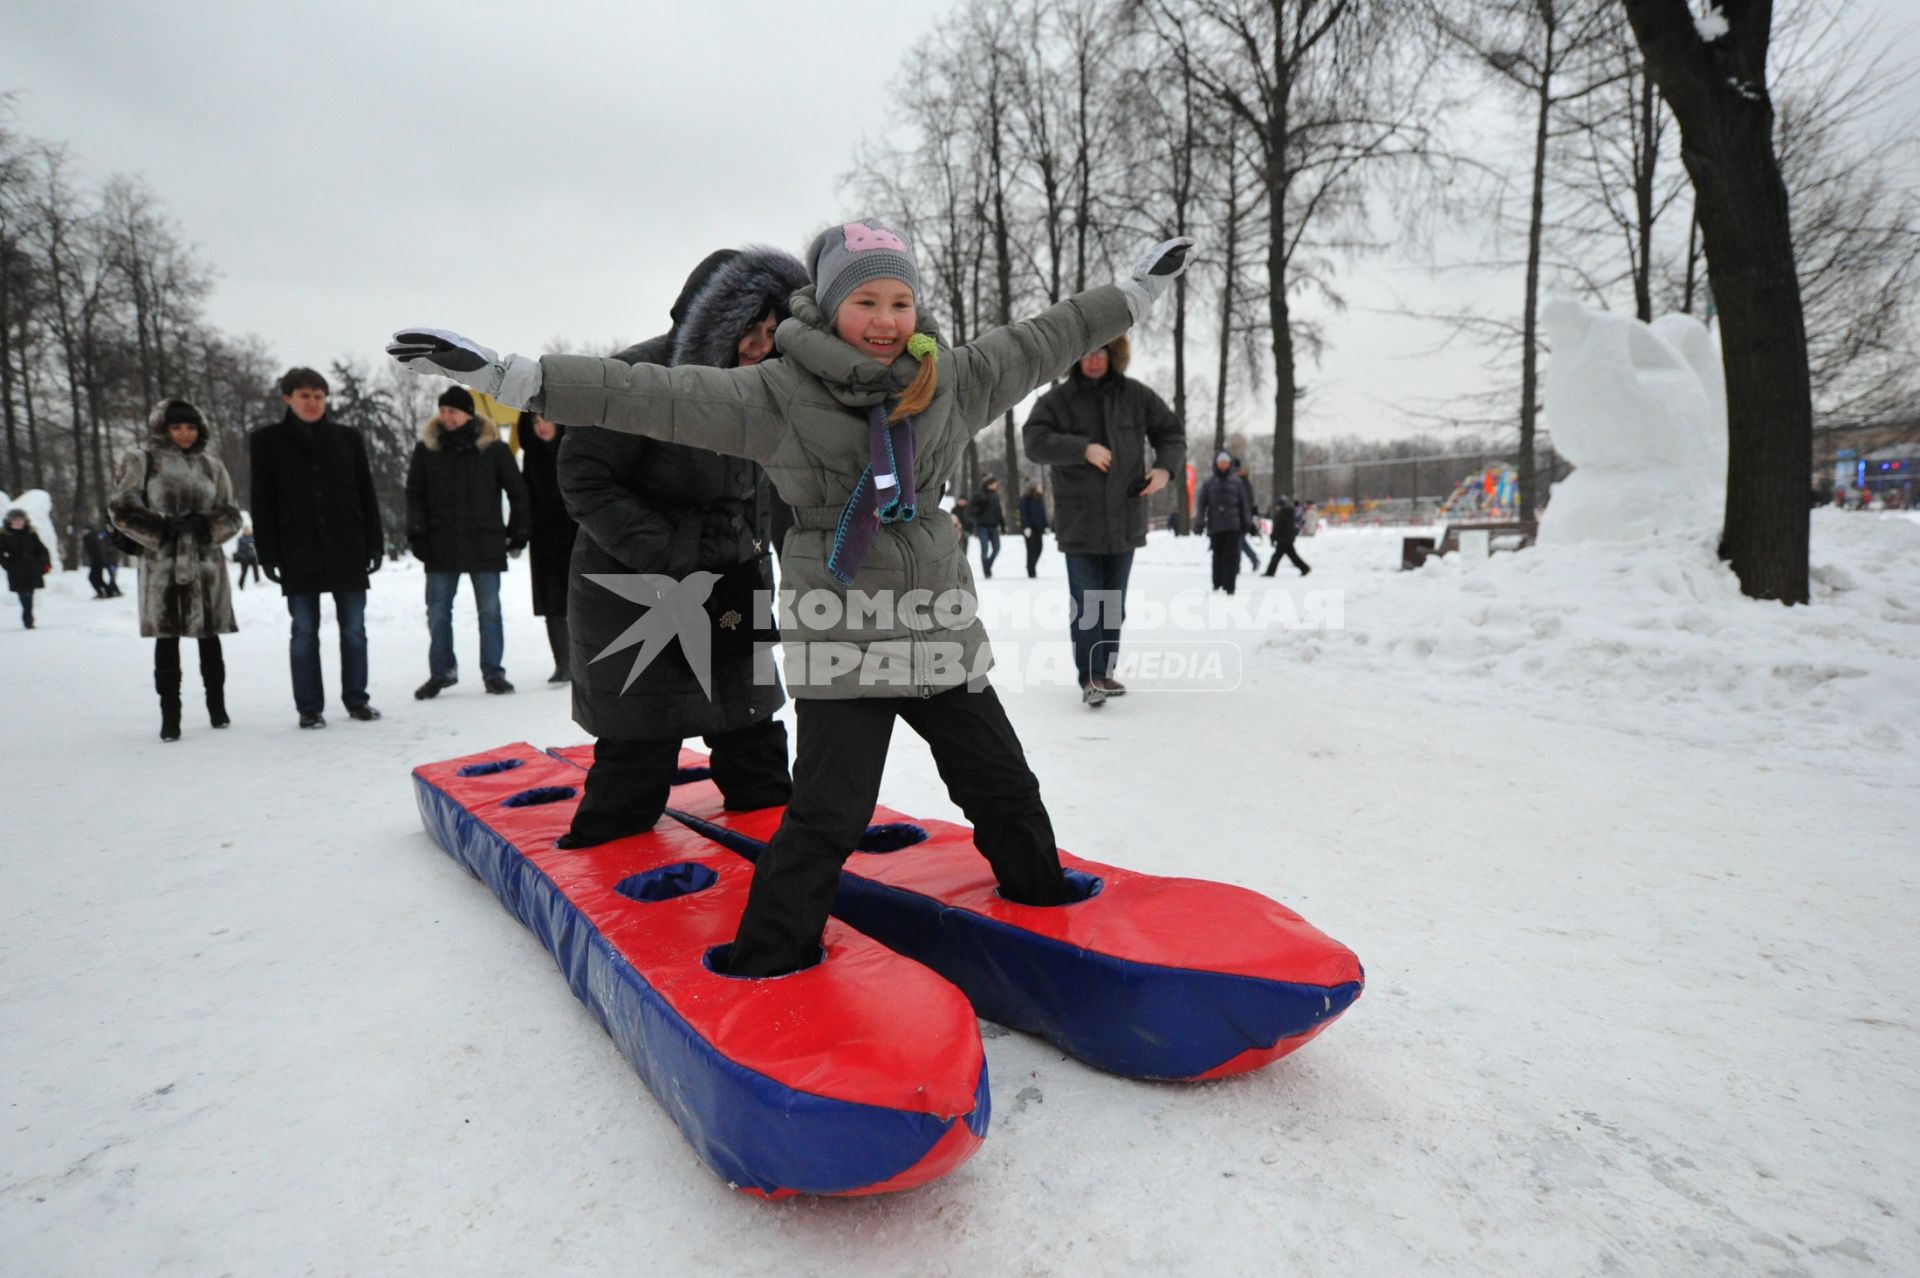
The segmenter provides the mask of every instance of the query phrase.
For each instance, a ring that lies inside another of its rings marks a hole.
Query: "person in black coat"
[[[1272,535],[1274,550],[1263,575],[1273,577],[1282,556],[1290,560],[1304,578],[1312,569],[1301,559],[1295,548],[1299,524],[1299,516],[1289,498],[1283,495],[1274,505],[1271,512],[1273,526]]]
[[[324,728],[325,691],[320,658],[320,595],[332,595],[339,636],[342,701],[352,719],[371,722],[381,716],[370,704],[365,609],[370,574],[381,567],[384,535],[365,444],[359,430],[334,421],[327,412],[328,382],[312,368],[291,368],[277,385],[286,408],[281,420],[255,429],[249,436],[252,528],[259,571],[283,590],[291,620],[290,665],[296,708],[301,728]]]
[[[462,573],[472,582],[479,620],[483,685],[489,695],[514,692],[504,670],[504,631],[498,588],[510,554],[517,555],[527,544],[526,488],[511,453],[492,420],[476,414],[474,399],[464,387],[454,386],[439,395],[437,415],[427,423],[411,457],[406,484],[408,546],[426,568],[426,601],[429,625],[429,679],[414,691],[416,700],[430,699],[459,681],[452,629],[452,606]],[[510,510],[504,523],[500,511],[503,494]]]
[[[975,535],[979,543],[984,576],[991,578],[993,565],[999,555],[1004,514],[1000,497],[1000,481],[990,476],[971,500],[970,509]]]
[[[234,550],[234,560],[239,566],[238,589],[245,590],[250,571],[257,582],[259,578],[259,563],[256,539],[250,525],[243,528]]]
[[[566,428],[528,411],[521,413],[517,427],[530,514],[529,558],[534,615],[544,618],[556,669],[547,681],[556,685],[572,681],[568,618],[569,568],[578,526],[566,509],[558,478],[558,457]]]
[[[1049,527],[1043,485],[1037,482],[1020,498],[1019,511],[1023,534],[1026,545],[1026,570],[1029,578],[1037,577],[1036,569],[1044,544],[1045,535]]]
[[[573,551],[568,613],[573,640],[573,718],[599,739],[580,805],[560,847],[588,846],[651,828],[665,809],[683,738],[701,736],[711,749],[712,776],[732,810],[782,805],[791,793],[786,726],[772,716],[786,701],[771,658],[772,618],[767,602],[771,584],[766,535],[773,517],[766,477],[752,462],[606,430],[579,430],[566,434],[559,453],[559,487],[580,530]],[[696,267],[671,310],[670,332],[618,353],[626,362],[744,367],[773,356],[772,330],[788,313],[786,300],[810,278],[800,262],[773,249],[716,252]],[[607,579],[654,573],[683,581],[696,571],[717,577],[704,606],[713,620],[710,691],[702,687],[676,639],[644,665],[622,639],[650,610],[607,586]]]
[[[24,629],[35,628],[33,594],[43,587],[45,574],[52,569],[48,550],[32,527],[26,511],[17,508],[7,511],[0,532],[0,566],[4,566],[9,588],[19,598]]]
[[[118,550],[113,544],[110,530],[104,526],[96,526],[87,530],[82,539],[82,553],[87,566],[89,583],[97,599],[114,597],[121,593],[113,579],[113,569],[118,565]]]
[[[1255,515],[1248,486],[1234,473],[1232,455],[1223,451],[1217,455],[1213,472],[1200,488],[1195,499],[1195,528],[1205,528],[1210,540],[1212,563],[1212,586],[1231,595],[1235,593],[1243,536],[1254,524]]]

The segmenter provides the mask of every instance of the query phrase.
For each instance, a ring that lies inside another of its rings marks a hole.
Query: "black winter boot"
[[[162,719],[160,738],[164,741],[177,741],[181,735],[181,675],[178,669],[158,669],[155,673],[155,685],[160,699]]]
[[[224,686],[225,672],[223,655],[217,638],[211,641],[202,640],[200,647],[200,663],[207,708],[212,728],[222,729],[231,725],[224,701]]]

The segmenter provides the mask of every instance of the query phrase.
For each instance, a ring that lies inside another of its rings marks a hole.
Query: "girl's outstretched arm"
[[[1125,296],[1117,286],[1109,285],[1091,289],[1054,305],[1032,319],[994,329],[952,353],[957,419],[976,431],[1016,406],[1037,388],[1066,374],[1080,358],[1125,332],[1133,323]]]
[[[568,426],[597,426],[758,460],[770,456],[787,429],[786,412],[798,380],[779,360],[739,369],[685,366],[630,365],[621,360],[576,356],[547,356],[537,360],[511,353],[504,358],[468,338],[445,330],[420,328],[398,331],[386,351],[410,371],[453,378],[514,408],[530,408]]]

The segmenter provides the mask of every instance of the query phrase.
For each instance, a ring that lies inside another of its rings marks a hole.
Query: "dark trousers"
[[[324,709],[325,697],[320,658],[320,594],[289,594],[286,600],[291,620],[290,669],[297,710],[302,714],[318,714]],[[368,704],[368,648],[365,626],[366,591],[332,592],[340,643],[340,669],[343,704],[350,708]]]
[[[1241,533],[1237,531],[1217,532],[1209,532],[1212,556],[1212,584],[1214,588],[1223,589],[1230,594],[1234,594],[1239,569]]]
[[[1296,552],[1295,543],[1290,540],[1283,543],[1277,543],[1265,571],[1265,576],[1273,576],[1282,557],[1287,558],[1303,575],[1308,571],[1309,567]]]
[[[1259,553],[1253,548],[1250,534],[1243,534],[1240,543],[1241,553],[1249,560],[1249,570],[1257,570],[1260,565]]]
[[[602,738],[596,742],[594,762],[586,779],[583,795],[568,833],[574,846],[590,846],[651,829],[665,811],[678,766],[681,739],[645,740]],[[749,810],[787,803],[792,789],[788,767],[786,726],[776,719],[738,731],[706,737],[712,777],[730,810]]]
[[[1093,678],[1110,678],[1117,659],[1133,550],[1114,554],[1066,553],[1070,603],[1070,632],[1079,686],[1084,689]]]
[[[793,795],[780,828],[756,864],[748,901],[725,966],[735,976],[771,976],[809,966],[819,958],[822,932],[837,891],[841,866],[861,839],[872,819],[896,715],[927,742],[949,794],[974,827],[974,840],[1009,900],[1032,905],[1066,904],[1074,898],[1060,867],[1053,831],[1034,776],[997,695],[989,686],[977,692],[961,687],[928,698],[892,697],[796,701],[798,736]]]
[[[570,660],[570,635],[567,615],[562,613],[549,613],[544,620],[555,665],[555,680],[566,681],[571,679]]]
[[[89,567],[88,580],[90,585],[97,597],[107,597],[111,592],[107,584],[104,565],[95,564]]]
[[[984,575],[990,577],[1001,548],[1001,531],[999,526],[982,524],[976,527],[975,534],[979,544]]]
[[[1044,548],[1045,529],[1027,528],[1024,532],[1026,547],[1026,571],[1029,578],[1035,577],[1037,564]]]
[[[15,592],[20,602],[23,625],[27,628],[33,628],[35,621],[33,607],[33,590]]]
[[[239,588],[244,590],[247,584],[249,571],[257,583],[261,578],[260,568],[257,561],[243,560],[239,564]]]

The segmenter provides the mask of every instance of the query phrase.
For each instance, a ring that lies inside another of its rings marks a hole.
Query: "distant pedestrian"
[[[1272,578],[1283,555],[1295,566],[1303,577],[1311,571],[1310,566],[1303,561],[1295,549],[1295,541],[1298,531],[1298,515],[1290,499],[1283,495],[1271,508],[1273,553],[1263,575]]]
[[[1045,535],[1049,528],[1043,485],[1037,482],[1020,499],[1019,508],[1021,523],[1026,545],[1026,571],[1029,578],[1037,577],[1036,567],[1044,546]]]
[[[96,599],[111,598],[120,593],[112,578],[118,559],[118,550],[113,544],[111,532],[104,519],[101,524],[87,530],[82,539],[82,553],[88,568],[88,579]]]
[[[162,708],[161,740],[176,741],[181,734],[181,638],[195,638],[209,719],[214,728],[226,728],[230,722],[224,700],[225,667],[220,635],[237,632],[225,557],[221,548],[242,526],[226,466],[209,454],[207,425],[198,408],[183,399],[163,400],[150,414],[148,446],[130,451],[121,459],[109,505],[110,518],[119,530],[144,548],[139,560],[140,634],[155,639],[155,684]]]
[[[245,590],[250,572],[256,581],[260,579],[259,560],[256,540],[250,525],[244,527],[235,549],[234,560],[240,566],[238,588]]]
[[[572,679],[568,610],[569,568],[579,527],[567,510],[558,475],[558,460],[565,427],[530,412],[521,412],[518,429],[529,510],[529,562],[534,616],[543,617],[555,665],[549,684],[569,683]]]
[[[1000,496],[1000,480],[990,476],[971,500],[970,506],[975,536],[979,544],[984,577],[990,578],[1001,547],[1001,535],[1004,519]]]
[[[1241,552],[1249,561],[1249,571],[1258,571],[1260,566],[1260,558],[1251,541],[1260,532],[1257,515],[1243,536],[1240,545]],[[1237,456],[1233,464],[1235,476],[1245,488],[1250,505],[1257,512],[1258,504],[1246,466]]]
[[[1247,488],[1233,472],[1233,457],[1223,450],[1217,455],[1212,473],[1199,489],[1195,505],[1195,526],[1206,531],[1211,543],[1212,587],[1232,595],[1235,591],[1239,568],[1241,540],[1254,521],[1252,500]]]
[[[516,555],[526,546],[526,493],[521,474],[492,420],[476,415],[474,399],[465,387],[455,386],[440,394],[437,415],[428,422],[412,455],[407,477],[408,537],[413,554],[426,566],[426,602],[430,635],[428,680],[415,690],[415,699],[426,700],[458,682],[452,623],[453,602],[463,573],[470,579],[478,610],[483,686],[490,695],[514,692],[504,670],[504,631],[499,596],[500,578],[509,555]],[[503,522],[500,514],[503,495],[510,511]]]
[[[0,533],[0,566],[4,566],[9,588],[19,598],[23,627],[30,630],[35,628],[33,595],[43,587],[45,574],[51,570],[51,558],[24,509],[15,508],[7,512]]]

